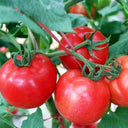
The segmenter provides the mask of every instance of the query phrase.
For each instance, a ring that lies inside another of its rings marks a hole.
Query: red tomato
[[[0,47],[0,52],[3,52],[4,53],[8,51],[8,48],[7,48],[3,46],[4,47]]]
[[[73,128],[97,128],[97,123],[92,123],[94,124],[87,125],[83,125],[73,124]]]
[[[85,5],[78,3],[80,4],[77,4],[73,6],[70,7],[69,12],[72,13],[77,14],[81,14],[89,18],[88,12],[86,10],[84,6]],[[96,11],[95,7],[92,7],[91,17],[92,16],[94,19],[96,12]]]
[[[10,113],[14,115],[18,113],[18,109],[10,110],[10,108],[8,107],[5,109]]]
[[[121,56],[116,59],[116,60],[120,62],[122,69],[122,71],[118,77],[113,80],[112,80],[108,82],[111,96],[111,100],[114,104],[125,107],[128,107],[128,56],[126,55],[122,56]]]
[[[55,101],[56,107],[60,114],[65,118],[74,123],[84,125],[90,124],[95,122],[101,118],[103,116],[109,105],[110,99],[110,95],[108,87],[106,83],[102,80],[94,82],[88,78],[82,76],[81,70],[77,69],[73,69],[66,72],[66,73],[61,76],[57,84],[55,91]]]
[[[104,65],[105,64],[108,57],[108,45],[107,41],[106,43],[96,47],[100,48],[104,48],[100,50],[92,50],[93,55],[97,57],[94,57],[89,54],[89,53],[88,49],[86,47],[82,47],[76,50],[76,52],[80,54],[86,58],[87,59],[95,63]],[[73,29],[77,32],[75,33],[67,33],[66,36],[70,42],[73,46],[77,45],[83,42],[84,41],[84,37],[85,33],[86,35],[87,40],[89,38],[91,34],[94,30],[88,27],[82,26],[80,26]],[[64,56],[60,56],[60,59],[63,65],[68,69],[73,69],[80,68],[79,63],[78,65],[78,61],[83,67],[84,63],[78,60],[76,61],[74,57],[70,55],[66,55]],[[92,40],[95,41],[100,41],[105,40],[105,38],[101,32],[97,31],[94,35]],[[69,45],[65,39],[63,37],[62,40],[59,42],[62,44],[66,47],[70,49]],[[64,49],[60,44],[59,46],[59,50],[64,50]]]
[[[1,67],[0,72],[0,89],[1,93],[6,100],[12,105],[16,107],[23,108],[30,108],[37,107],[43,104],[51,95],[55,88],[57,75],[56,69],[54,65],[50,59],[44,55],[40,54],[36,54],[31,63],[30,66],[24,67],[19,67],[15,66],[13,60],[11,59],[8,61]]]

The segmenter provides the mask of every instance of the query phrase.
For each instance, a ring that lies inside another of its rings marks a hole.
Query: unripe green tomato
[[[111,3],[111,0],[97,0],[97,2],[95,6],[97,10],[99,10],[107,6]]]

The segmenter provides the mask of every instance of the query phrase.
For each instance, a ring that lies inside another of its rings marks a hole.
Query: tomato
[[[14,115],[18,113],[18,109],[11,110],[8,106],[6,109],[9,113]]]
[[[97,123],[92,123],[94,124],[87,125],[83,125],[73,124],[73,128],[97,128]]]
[[[83,4],[79,3],[80,4],[77,4],[73,6],[70,7],[69,12],[72,13],[77,14],[81,14],[89,18],[88,12],[86,10]],[[92,7],[91,17],[92,16],[94,19],[96,12],[96,11],[95,7]]]
[[[44,55],[40,54],[36,54],[33,59],[30,65],[31,66],[23,67],[19,67],[15,66],[13,60],[11,59],[8,61],[1,67],[0,72],[0,89],[1,93],[6,100],[12,105],[19,108],[32,108],[37,107],[43,104],[51,95],[55,88],[57,75],[56,69],[54,65],[50,59]]]
[[[111,102],[112,102],[117,105],[124,107],[128,107],[128,90],[127,92],[128,88],[128,56],[126,55],[122,56],[121,56],[116,59],[121,65],[122,69],[122,70],[119,76],[113,80],[109,81],[108,83],[110,91],[111,97]]]
[[[106,83],[102,79],[99,81],[93,81],[88,78],[82,76],[81,70],[77,69],[71,69],[73,70],[69,70],[61,76],[56,86],[55,93],[55,104],[58,111],[63,117],[72,122],[78,124],[85,125],[93,123],[100,119],[103,116],[109,105],[110,99],[110,95],[108,87]]]
[[[80,54],[86,58],[87,59],[95,63],[104,65],[105,64],[108,57],[108,42],[105,42],[107,43],[97,46],[99,48],[104,48],[100,50],[92,50],[92,52],[94,56],[90,55],[89,50],[88,51],[87,47],[82,47],[76,50],[76,52]],[[86,35],[87,40],[89,38],[91,34],[94,30],[88,27],[82,26],[80,26],[73,29],[77,32],[75,33],[67,33],[66,36],[70,42],[73,46],[77,45],[83,42],[84,41],[84,37],[85,33]],[[78,60],[76,61],[75,57],[74,57],[70,55],[63,55],[65,56],[60,56],[60,59],[63,65],[68,69],[73,69],[80,68],[80,65],[79,67],[78,61],[83,67],[84,63]],[[100,41],[105,40],[105,38],[103,34],[101,32],[97,31],[94,35],[92,40],[95,41]],[[70,49],[70,47],[66,40],[63,37],[62,40],[59,42],[64,46]],[[60,44],[59,46],[59,50],[64,50],[64,49]]]
[[[0,47],[0,52],[6,53],[8,50],[8,48],[7,48],[3,46],[4,47]]]

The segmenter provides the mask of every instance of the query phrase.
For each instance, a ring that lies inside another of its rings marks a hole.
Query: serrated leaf
[[[128,107],[118,107],[115,112],[110,111],[109,113],[104,116],[98,125],[97,128],[127,128],[128,126]]]
[[[39,128],[43,128],[44,124],[43,123],[43,118],[42,113],[40,108],[37,108],[36,112],[30,115],[29,115],[27,120],[23,121],[23,123],[21,127],[22,128],[36,128],[34,127]]]
[[[70,19],[69,18],[64,9],[64,4],[63,0],[35,0],[31,1],[29,0],[25,0],[24,2],[21,0],[13,0],[14,7],[19,9],[19,10],[24,12],[26,15],[31,17],[46,25],[49,29],[57,31],[69,32],[73,32]]]
[[[24,15],[20,14],[22,13],[17,12],[13,9],[8,7],[2,6],[0,6],[0,23],[13,23],[22,22],[30,28],[31,30],[40,35],[43,35],[44,33],[44,31],[33,21]]]
[[[88,24],[88,20],[85,16],[77,14],[68,14],[71,21],[72,25],[73,28],[79,26],[84,26]]]

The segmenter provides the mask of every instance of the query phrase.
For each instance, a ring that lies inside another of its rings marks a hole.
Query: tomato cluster
[[[41,105],[46,102],[55,89],[55,104],[58,112],[65,118],[74,123],[74,128],[80,127],[89,128],[93,127],[95,128],[97,124],[93,123],[100,119],[104,115],[107,110],[110,103],[111,102],[117,105],[126,107],[128,104],[128,94],[127,92],[128,86],[127,82],[128,78],[128,56],[122,56],[116,59],[120,64],[122,68],[122,72],[118,77],[113,80],[106,80],[103,76],[103,78],[97,81],[92,80],[87,77],[83,76],[81,69],[85,63],[79,60],[72,55],[68,54],[60,56],[61,63],[69,70],[61,76],[56,85],[57,76],[57,72],[55,67],[52,61],[46,56],[42,54],[36,53],[29,66],[21,67],[17,67],[14,63],[13,59],[8,60],[0,69],[0,89],[1,93],[6,100],[12,105],[19,108],[32,108],[37,107]],[[69,33],[65,34],[61,41],[58,49],[59,51],[64,50],[64,47],[69,50],[76,46],[86,42],[86,45],[74,50],[77,53],[83,56],[87,60],[96,64],[104,65],[106,63],[108,56],[108,42],[104,41],[107,39],[104,36],[100,31],[96,31],[88,27],[82,26],[74,28],[75,33]],[[106,42],[102,44],[96,45],[95,49],[91,49],[91,54],[88,47],[102,41]],[[22,60],[22,56],[18,56],[17,59]]]
[[[127,91],[128,87],[127,81],[128,77],[128,56],[122,56],[116,59],[120,64],[122,68],[122,70],[118,77],[112,80],[105,80],[104,77],[100,80],[96,81],[93,81],[86,77],[82,76],[82,75],[79,64],[83,67],[84,63],[78,60],[73,56],[69,54],[70,55],[60,56],[60,59],[65,68],[69,69],[66,73],[61,76],[56,86],[55,93],[55,102],[57,109],[63,117],[64,117],[74,123],[82,125],[83,126],[80,127],[84,127],[83,125],[85,125],[93,123],[101,118],[105,113],[110,103],[111,102],[117,105],[127,107],[128,105],[128,95]],[[66,39],[62,37],[61,44],[69,49],[71,49],[69,42],[73,45],[74,46],[75,46],[81,43],[86,40],[88,40],[91,35],[94,31],[93,29],[84,26],[80,26],[75,28],[74,27],[75,33],[70,33],[66,34],[66,36],[69,41],[68,43]],[[106,63],[108,56],[108,44],[107,42],[103,44],[98,46],[102,49],[98,50],[92,50],[93,55],[97,56],[95,57],[90,55],[89,51],[87,47],[82,47],[76,50],[75,51],[80,54],[85,58],[93,62],[94,63],[103,65]],[[92,40],[93,41],[95,42],[105,40],[105,38],[102,34],[102,33],[98,31],[94,33]],[[64,50],[62,46],[60,44],[59,49],[60,50]],[[117,66],[115,63],[115,67]]]

